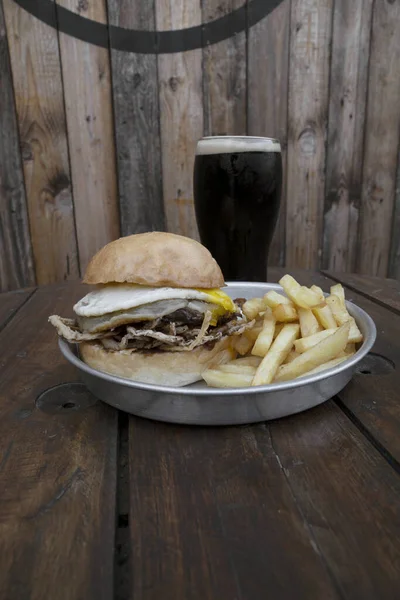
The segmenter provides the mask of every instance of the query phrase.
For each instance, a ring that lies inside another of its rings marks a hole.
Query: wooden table
[[[101,600],[105,599],[164,600],[320,600],[341,599],[364,600],[398,600],[400,590],[400,285],[394,281],[344,275],[302,273],[294,273],[305,285],[314,282],[328,290],[333,280],[346,284],[347,297],[363,307],[375,321],[379,335],[372,357],[339,396],[311,411],[275,422],[241,427],[213,428],[174,426],[127,416],[96,400],[77,381],[78,375],[58,351],[55,333],[47,322],[49,313],[70,314],[72,303],[85,293],[82,284],[58,285],[0,295],[0,598],[6,600]],[[275,280],[282,274],[274,269],[269,278]]]

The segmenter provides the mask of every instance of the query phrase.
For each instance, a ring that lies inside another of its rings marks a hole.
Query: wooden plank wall
[[[93,253],[107,241],[130,233],[165,229],[198,238],[193,206],[192,173],[196,140],[203,135],[223,134],[275,136],[282,140],[284,182],[280,215],[269,257],[271,265],[356,272],[400,278],[400,2],[396,0],[249,0],[41,0],[33,4],[24,0],[0,0],[0,291],[80,277]]]

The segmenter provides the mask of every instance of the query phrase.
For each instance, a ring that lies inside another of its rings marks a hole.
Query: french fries
[[[281,322],[280,323],[276,323],[275,328],[273,339],[275,339],[282,329],[284,327],[285,323]]]
[[[332,312],[334,318],[337,324],[340,325],[344,324],[346,322],[350,322],[349,342],[356,343],[361,342],[363,338],[361,333],[358,327],[355,322],[354,318],[348,313],[344,300],[342,300],[342,297],[335,294],[331,294],[330,296],[325,299]]]
[[[295,307],[287,304],[280,304],[275,308],[273,310],[273,315],[277,321],[282,322],[293,322],[298,320],[298,315]]]
[[[347,344],[350,326],[349,323],[345,323],[333,333],[305,352],[286,365],[281,366],[275,378],[276,382],[285,381],[296,378],[334,359],[343,351]]]
[[[251,354],[258,357],[264,357],[267,353],[273,341],[273,335],[274,335],[276,319],[269,306],[265,312],[264,317],[263,327],[257,338],[251,351]]]
[[[354,319],[347,311],[344,289],[340,284],[331,286],[330,295],[326,296],[319,286],[314,285],[310,287],[302,286],[291,275],[285,275],[280,281],[285,295],[271,289],[263,298],[253,298],[246,301],[243,306],[243,311],[249,321],[253,321],[253,325],[243,333],[231,338],[231,347],[222,354],[220,358],[203,372],[203,378],[209,386],[222,388],[258,386],[295,379],[310,374],[314,374],[333,367],[353,356],[363,337]]]
[[[303,377],[303,376],[317,373],[331,368],[343,362],[348,359],[347,355],[343,356],[340,356],[325,363],[316,367],[310,371],[298,377]]]
[[[286,304],[292,306],[294,306],[293,302],[287,297],[273,290],[270,290],[264,297],[264,302],[272,309],[276,308],[278,305],[282,304]]]
[[[314,314],[321,326],[325,329],[329,329],[336,328],[337,326],[336,322],[333,315],[330,306],[326,305],[321,305],[313,309]]]
[[[293,346],[294,341],[298,337],[300,329],[299,324],[289,324],[282,328],[280,333],[274,341],[269,351],[260,364],[256,372],[251,386],[262,385],[271,383],[279,367],[286,358]]]
[[[233,361],[230,363],[221,365],[219,368],[220,371],[229,373],[254,375],[256,371],[256,367],[245,365],[238,364]]]
[[[314,291],[319,296],[321,304],[322,303],[325,301],[325,296],[323,291],[320,287],[316,285],[312,285],[310,289]]]
[[[229,364],[236,364],[246,366],[251,366],[255,368],[258,367],[261,361],[261,358],[253,356],[248,356],[244,357],[241,357],[236,359],[230,362],[232,363]]]
[[[321,300],[318,293],[304,286],[301,286],[294,278],[289,275],[285,275],[279,282],[288,296],[292,301],[296,305],[303,308],[309,308],[314,307],[321,303]]]
[[[307,337],[315,334],[322,330],[322,328],[311,309],[307,309],[298,307],[297,311],[299,318],[301,333],[302,337]]]
[[[341,284],[337,284],[333,286],[331,286],[330,291],[331,295],[336,295],[340,300],[343,306],[345,306],[345,295],[343,286]]]
[[[222,388],[229,387],[247,387],[251,385],[253,379],[253,375],[248,374],[244,373],[229,373],[214,369],[206,369],[202,374],[203,378],[209,386],[214,387]]]
[[[299,353],[294,350],[291,350],[288,355],[283,364],[286,364],[293,361],[298,355],[299,357]]]
[[[261,312],[265,311],[267,305],[266,304],[263,298],[254,298],[247,300],[244,304],[242,308],[244,314],[250,321],[256,318],[259,314]]]
[[[246,336],[248,335],[243,334],[242,335],[236,336],[233,339],[232,345],[233,345],[234,350],[235,350],[242,356],[246,355],[251,349],[253,345],[253,341]]]

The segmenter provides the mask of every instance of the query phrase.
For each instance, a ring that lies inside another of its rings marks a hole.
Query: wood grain
[[[393,215],[395,187],[400,133],[400,112],[399,108],[400,84],[400,6],[399,2],[388,1],[374,4],[368,90],[368,105],[366,123],[365,153],[363,167],[362,212],[360,231],[360,244],[357,265],[359,272],[386,277],[388,271],[391,227]]]
[[[291,268],[296,267],[311,268],[318,266],[321,256],[323,205],[325,186],[325,147],[327,130],[329,87],[329,66],[333,0],[292,0],[291,12],[290,69],[289,92],[287,179],[287,219],[286,265]]]
[[[203,135],[202,60],[202,50],[194,50],[183,53],[168,55],[158,55],[158,65],[160,104],[162,153],[163,161],[163,193],[167,227],[169,231],[198,239],[198,234],[194,210],[192,185],[195,149],[197,140]],[[184,0],[155,0],[157,30],[175,30],[201,24],[201,14],[200,1],[185,2]]]
[[[249,30],[248,47],[248,129],[249,135],[272,137],[278,138],[281,142],[283,171],[283,183],[280,213],[269,253],[269,265],[283,266],[285,262],[286,236],[287,170],[287,132],[288,98],[289,54],[290,24],[290,0],[284,0],[273,12]],[[248,9],[250,19],[252,11],[251,2]]]
[[[70,173],[69,166],[61,74],[57,34],[55,30],[31,16],[11,0],[4,0],[3,5],[6,23],[12,70],[27,197],[29,221],[37,282],[41,284],[67,279],[76,278],[79,274]]]
[[[111,50],[116,138],[121,224],[122,234],[126,235],[153,230],[165,230],[165,222],[162,189],[160,122],[156,55],[144,55]],[[109,21],[111,25],[135,29],[155,30],[155,20],[154,5],[143,0],[133,3],[129,0],[108,0]],[[113,40],[111,29],[111,46]]]
[[[97,250],[110,241],[119,237],[119,215],[117,194],[116,162],[114,140],[109,50],[82,41],[60,32],[60,44],[71,167],[74,192],[78,242],[81,272],[83,273],[90,259]],[[85,17],[103,23],[107,21],[105,0],[86,0],[78,2],[74,0],[57,0],[57,4]]]
[[[317,549],[324,558],[327,570],[334,581],[340,597],[349,600],[374,600],[378,597],[388,599],[396,598],[399,582],[398,562],[400,558],[400,547],[398,533],[400,525],[400,508],[399,503],[400,481],[398,475],[343,413],[331,402],[312,411],[277,421],[270,425],[271,443],[282,472],[297,503],[297,507],[304,520],[304,524]],[[262,447],[267,433],[263,426],[257,426],[255,436],[257,445]]]
[[[289,600],[295,597],[339,599],[325,567],[323,558],[311,539],[269,441],[267,431],[258,444],[251,427],[223,428],[179,427],[130,418],[130,508],[132,596],[136,600],[150,600],[162,597],[168,600],[239,599],[264,597],[267,589],[268,597]]]
[[[340,0],[335,2],[334,13],[330,83],[326,186],[324,221],[323,267],[339,271],[354,271],[356,266],[357,242],[361,195],[363,146],[367,90],[372,8],[373,0],[356,0],[352,2]]]
[[[118,168],[121,227],[123,235],[148,231],[164,231],[165,222],[162,187],[160,121],[156,55],[136,54],[111,50],[111,56]],[[108,0],[108,12],[110,24],[133,29],[155,30],[154,5],[143,0],[133,3],[128,0]],[[111,45],[113,41],[111,29]]]
[[[400,280],[400,144],[399,149],[397,168],[395,199],[395,203],[391,235],[390,263],[389,264],[388,276]]]
[[[3,10],[0,3],[0,128],[2,139],[0,146],[0,291],[4,291],[35,284],[35,276],[28,221],[25,192],[17,127],[12,83]]]
[[[205,135],[247,135],[247,104],[246,100],[247,82],[246,70],[247,58],[246,30],[230,38],[219,43],[208,46],[203,49],[204,131]],[[222,17],[245,5],[247,0],[202,0],[202,22],[206,23]]]
[[[2,490],[0,501],[0,597],[5,598],[51,598],[55,600],[109,599],[113,592],[113,571],[116,471],[117,412],[99,402],[81,411],[61,406],[56,414],[41,411],[34,403],[40,392],[63,383],[76,380],[77,374],[73,367],[67,364],[58,350],[55,332],[47,322],[50,313],[69,314],[73,303],[82,295],[83,286],[60,286],[39,289],[17,313],[0,334],[0,376],[2,383],[0,391],[0,486]]]
[[[18,290],[14,291],[0,294],[0,331],[11,318],[19,308],[23,305],[32,294],[34,290],[32,289]]]

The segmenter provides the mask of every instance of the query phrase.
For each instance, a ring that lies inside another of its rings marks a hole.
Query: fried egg
[[[113,284],[102,286],[86,295],[73,308],[75,313],[81,317],[95,317],[118,311],[134,308],[163,300],[174,299],[197,300],[207,302],[215,306],[216,313],[235,312],[236,306],[230,297],[219,289],[193,289],[162,287],[157,288],[131,284]]]

